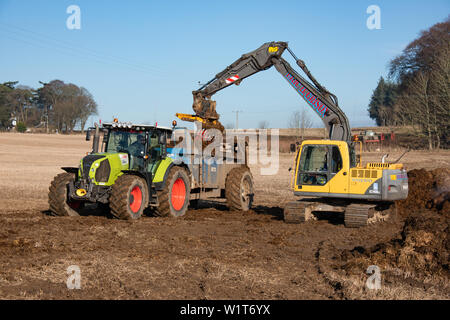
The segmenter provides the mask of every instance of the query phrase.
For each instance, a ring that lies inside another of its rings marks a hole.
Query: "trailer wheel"
[[[148,191],[146,183],[143,179],[137,176],[124,174],[118,178],[112,188],[110,198],[110,205],[111,213],[114,217],[125,220],[138,219],[142,216],[144,210],[147,206],[148,202]]]
[[[83,209],[84,203],[80,201],[72,201],[68,200],[68,184],[76,179],[73,173],[61,173],[54,177],[49,188],[48,198],[49,208],[52,213],[58,216],[79,216],[79,212]]]
[[[190,179],[187,171],[181,167],[176,166],[171,168],[162,190],[157,192],[159,205],[155,210],[154,215],[162,217],[179,217],[184,215],[188,209],[190,194]]]
[[[228,207],[232,210],[237,210],[248,211],[251,207],[253,200],[254,195],[253,186],[253,178],[250,171],[247,167],[239,167],[231,170],[228,174],[226,179],[225,188],[225,194],[227,201]]]

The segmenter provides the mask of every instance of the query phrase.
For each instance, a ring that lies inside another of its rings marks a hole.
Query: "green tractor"
[[[185,214],[190,203],[196,203],[201,199],[213,197],[226,198],[229,209],[246,211],[251,208],[253,197],[253,179],[247,164],[213,162],[204,160],[194,161],[195,156],[188,151],[170,147],[173,128],[117,122],[116,118],[113,123],[104,123],[101,128],[97,126],[87,130],[86,140],[90,140],[93,131],[95,132],[92,151],[82,159],[78,168],[63,167],[64,173],[56,175],[49,188],[49,206],[52,213],[59,216],[77,216],[92,206],[86,204],[96,204],[101,207],[109,208],[112,215],[120,219],[139,219],[146,208],[151,208],[152,213],[157,216],[179,217]],[[101,146],[99,136],[103,136]]]

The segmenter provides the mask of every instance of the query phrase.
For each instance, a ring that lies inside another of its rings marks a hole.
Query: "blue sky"
[[[386,76],[388,62],[422,31],[445,19],[450,12],[450,2],[437,0],[425,1],[406,0],[388,1],[371,0],[347,1],[193,1],[116,1],[92,0],[50,1],[0,0],[0,82],[13,80],[32,87],[39,87],[39,81],[58,79],[85,87],[92,93],[99,105],[99,117],[105,122],[115,116],[121,120],[169,125],[177,112],[192,113],[192,91],[198,88],[198,82],[204,83],[242,55],[269,41],[287,41],[298,57],[304,60],[312,73],[326,88],[338,96],[340,105],[348,117],[352,126],[373,125],[366,111],[371,94],[380,76]],[[315,114],[273,67],[245,80],[240,85],[226,88],[214,96],[222,124],[235,124],[235,110],[242,110],[239,116],[239,126],[245,128],[257,127],[260,121],[267,120],[270,127],[285,127],[292,112],[306,107],[316,127],[322,124]],[[374,4],[381,8],[381,30],[370,30],[366,27],[367,7]],[[66,8],[71,5],[78,5],[81,10],[81,30],[68,30]],[[286,51],[285,57],[295,66]]]

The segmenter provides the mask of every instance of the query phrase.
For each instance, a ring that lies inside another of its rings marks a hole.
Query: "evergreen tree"
[[[382,123],[380,116],[380,106],[384,105],[385,95],[385,89],[386,85],[385,81],[383,77],[380,77],[377,86],[373,92],[368,108],[368,110],[370,118],[375,120],[377,124],[377,125],[381,125]]]

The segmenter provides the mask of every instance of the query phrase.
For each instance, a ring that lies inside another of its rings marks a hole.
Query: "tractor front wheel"
[[[79,213],[83,207],[84,203],[80,201],[75,201],[68,199],[68,184],[76,179],[73,173],[61,173],[54,177],[49,188],[48,200],[49,206],[50,211],[54,214],[58,216],[79,216]]]
[[[148,191],[146,183],[143,179],[137,176],[124,174],[118,178],[112,188],[109,203],[112,215],[117,218],[125,220],[138,219],[142,216],[144,210],[148,203]]]

